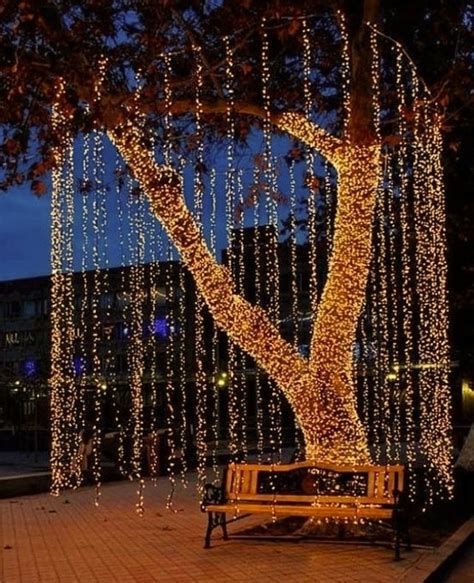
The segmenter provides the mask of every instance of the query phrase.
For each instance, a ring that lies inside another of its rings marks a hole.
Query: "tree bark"
[[[233,293],[231,275],[225,267],[216,263],[206,246],[191,214],[185,205],[180,178],[171,168],[157,165],[152,156],[142,143],[140,131],[130,123],[116,130],[110,130],[109,135],[148,197],[155,215],[166,229],[191,273],[217,324],[274,379],[290,403],[304,433],[307,457],[318,461],[363,463],[369,460],[366,438],[356,411],[354,396],[342,392],[339,384],[331,394],[321,393],[315,372],[290,344],[284,340],[262,308],[252,305],[243,298]]]
[[[319,151],[338,170],[338,199],[333,250],[327,281],[315,319],[310,360],[303,359],[290,344],[283,339],[264,311],[233,292],[231,275],[225,267],[218,264],[209,252],[197,226],[185,205],[180,177],[170,168],[157,165],[143,144],[139,126],[131,116],[132,111],[159,111],[163,105],[137,101],[132,95],[133,107],[127,108],[126,103],[102,103],[102,118],[110,128],[109,135],[149,198],[154,213],[171,237],[193,277],[217,324],[274,379],[287,398],[304,433],[307,459],[331,462],[367,462],[370,458],[365,434],[358,416],[351,371],[352,352],[358,320],[364,300],[371,254],[371,240],[381,147],[376,142],[372,117],[371,74],[367,59],[368,38],[365,22],[374,20],[379,0],[366,0],[357,30],[352,32],[352,68],[351,111],[347,134],[342,139],[332,136],[298,112],[273,114],[271,118],[274,126],[289,133]],[[265,114],[256,104],[238,103],[235,111],[261,117]],[[203,105],[203,113],[225,113],[227,106],[224,100]],[[195,102],[179,101],[172,104],[171,113],[177,114],[194,110]]]

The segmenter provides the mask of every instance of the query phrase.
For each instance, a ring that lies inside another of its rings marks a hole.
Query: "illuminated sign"
[[[32,331],[17,331],[13,332],[5,332],[5,344],[7,347],[12,346],[17,346],[31,344],[35,342],[35,337]]]

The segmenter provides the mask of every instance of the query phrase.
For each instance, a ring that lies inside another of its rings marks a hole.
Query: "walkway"
[[[422,555],[418,550],[406,555],[403,561],[395,563],[389,550],[377,547],[361,547],[307,543],[272,543],[234,540],[224,543],[216,530],[214,547],[208,551],[202,548],[206,517],[200,513],[193,486],[185,490],[178,488],[176,498],[176,512],[171,512],[164,507],[169,488],[168,480],[160,479],[156,487],[148,481],[145,490],[145,514],[140,518],[133,509],[137,499],[137,485],[130,482],[104,484],[99,507],[94,506],[94,490],[86,487],[55,498],[46,494],[0,501],[0,541],[2,552],[0,563],[0,582],[5,583],[95,582],[146,583],[155,581],[182,582],[200,581],[208,583],[225,581],[258,582],[280,581],[291,582],[398,582]],[[240,521],[231,527],[230,533],[261,520],[257,515]]]

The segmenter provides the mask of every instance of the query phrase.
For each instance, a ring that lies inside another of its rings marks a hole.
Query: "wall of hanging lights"
[[[155,135],[155,153],[144,147],[140,122],[129,119],[106,134],[120,156],[111,170],[103,151],[113,146],[97,131],[74,144],[67,136],[67,122],[58,103],[54,120],[67,145],[52,178],[52,363],[51,386],[53,491],[75,485],[74,471],[81,432],[91,422],[94,438],[93,476],[98,489],[101,481],[101,451],[107,403],[111,402],[119,443],[119,465],[138,485],[137,512],[144,512],[143,445],[146,434],[156,436],[164,418],[171,447],[182,456],[179,471],[171,462],[167,468],[173,490],[178,472],[185,483],[186,455],[195,437],[200,488],[205,483],[208,457],[217,476],[224,393],[228,406],[228,446],[234,458],[246,457],[249,440],[254,438],[259,460],[269,448],[272,462],[281,459],[284,415],[281,398],[288,401],[308,459],[339,462],[407,463],[409,470],[423,459],[428,505],[452,488],[450,448],[445,238],[442,169],[441,118],[400,47],[386,51],[373,27],[371,36],[375,139],[369,146],[350,143],[350,59],[347,36],[341,15],[341,89],[343,96],[342,137],[330,136],[313,120],[312,103],[313,58],[310,20],[304,22],[302,56],[304,116],[292,112],[272,116],[271,73],[268,63],[269,29],[262,23],[262,126],[260,151],[247,155],[245,169],[236,165],[233,51],[230,38],[225,39],[225,161],[210,167],[205,146],[204,80],[200,49],[195,47],[196,87],[194,121],[197,144],[189,160],[178,160],[170,147],[174,122],[170,84],[173,61],[164,57],[165,147]],[[112,174],[123,183],[115,189],[122,274],[118,292],[109,271],[114,222],[106,184]],[[129,416],[125,415],[120,374],[104,379],[114,367],[109,330],[127,343],[125,364],[130,402]],[[304,256],[309,257],[309,318],[312,331],[308,356],[299,351],[304,318],[300,284]],[[309,155],[300,162],[285,163],[271,124],[302,141]],[[74,150],[83,147],[81,204],[75,206]],[[196,285],[193,339],[187,335],[189,286],[183,265]],[[380,124],[388,111],[397,113],[396,140],[385,141]],[[390,69],[395,97],[389,108],[381,108],[380,83],[388,78]],[[75,248],[80,258],[82,303],[76,304],[73,280]],[[112,295],[128,298],[121,322],[114,319]],[[167,304],[164,327],[155,292],[166,287]],[[81,222],[82,243],[74,248],[74,222]],[[289,275],[288,294],[279,289],[284,268]],[[227,335],[227,360],[222,360],[220,335]],[[194,366],[189,366],[187,343],[194,342]],[[190,411],[188,385],[194,384],[195,407]],[[208,339],[205,324],[207,310],[214,321]],[[297,221],[297,202],[306,200],[306,209]],[[156,477],[159,463],[154,455],[150,474]],[[87,395],[92,396],[92,412],[84,405]],[[250,386],[255,391],[254,400],[246,398]],[[79,342],[70,332],[80,327]],[[160,354],[166,354],[165,367],[159,364]],[[285,172],[277,172],[278,165],[287,163]],[[219,254],[226,247],[226,265]],[[288,253],[281,253],[286,236]],[[191,195],[193,213],[186,206]],[[168,260],[165,273],[159,263]]]

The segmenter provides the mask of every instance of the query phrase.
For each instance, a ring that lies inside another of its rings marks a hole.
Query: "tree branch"
[[[271,113],[271,121],[275,128],[288,133],[302,142],[317,150],[332,163],[337,165],[342,143],[340,139],[330,134],[319,125],[311,121],[301,112]],[[235,102],[234,111],[239,114],[244,114],[262,118],[266,115],[262,106],[253,103],[243,102]],[[172,103],[170,113],[176,115],[193,112],[195,108],[195,102],[191,100],[179,100]],[[210,103],[202,103],[202,114],[214,114],[227,113],[227,104],[225,100],[220,100]],[[165,113],[165,106],[162,102],[145,105],[146,110],[161,114]]]
[[[175,9],[172,9],[172,14],[188,35],[190,39],[192,44],[200,47],[200,55],[203,65],[211,79],[216,91],[220,98],[224,98],[223,90],[216,76],[213,68],[206,56],[203,50],[200,42],[198,42],[197,36],[195,32],[186,20],[184,19],[179,11]]]
[[[130,122],[116,129],[109,130],[108,134],[148,197],[155,215],[169,234],[194,278],[197,288],[207,304],[216,322],[242,349],[253,357],[277,383],[287,396],[292,406],[306,393],[312,375],[307,361],[301,357],[292,345],[284,340],[263,309],[250,303],[239,295],[234,294],[231,274],[225,266],[219,265],[209,251],[197,226],[184,201],[181,179],[171,167],[157,165],[152,155],[143,145],[139,129]]]

